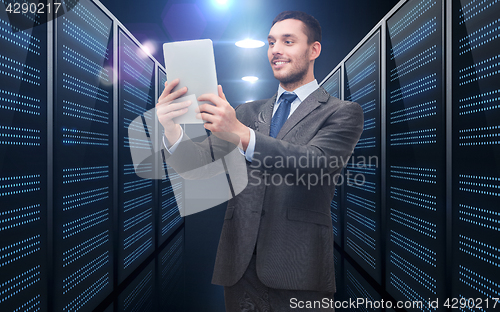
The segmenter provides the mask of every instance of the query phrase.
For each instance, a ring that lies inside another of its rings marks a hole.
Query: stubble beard
[[[282,86],[288,89],[295,89],[301,85],[301,83],[306,76],[308,72],[308,63],[304,61],[302,66],[292,66],[289,74],[283,77],[279,77],[275,71],[273,76],[280,82]],[[307,51],[300,59],[299,61],[306,60],[307,58]]]

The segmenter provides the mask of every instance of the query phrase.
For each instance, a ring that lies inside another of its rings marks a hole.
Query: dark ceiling
[[[218,80],[223,87],[229,102],[234,106],[249,100],[268,98],[276,92],[279,83],[274,78],[267,59],[267,44],[263,47],[255,49],[242,49],[235,46],[236,41],[247,38],[257,39],[267,42],[267,37],[272,21],[277,14],[285,10],[301,10],[313,15],[321,24],[323,33],[322,52],[315,65],[315,76],[320,83],[336,65],[340,62],[398,1],[394,0],[267,0],[228,0],[225,7],[218,6],[216,0],[171,0],[157,1],[101,0],[102,4],[143,44],[147,43],[153,55],[163,65],[162,43],[174,41],[208,38],[213,40]],[[253,84],[241,80],[241,76],[258,76],[259,80]]]

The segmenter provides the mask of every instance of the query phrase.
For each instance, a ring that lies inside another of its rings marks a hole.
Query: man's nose
[[[272,52],[273,55],[280,54],[281,56],[282,52],[282,45],[276,42],[273,47]]]

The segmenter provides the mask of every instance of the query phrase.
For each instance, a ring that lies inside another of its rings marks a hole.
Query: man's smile
[[[282,67],[286,64],[290,62],[290,61],[285,60],[281,59],[277,59],[279,60],[273,60],[273,62],[272,60],[273,68],[278,69]]]

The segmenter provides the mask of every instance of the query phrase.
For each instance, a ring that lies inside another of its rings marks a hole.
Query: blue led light
[[[390,238],[391,242],[397,245],[408,252],[415,256],[420,259],[436,268],[436,253],[430,249],[405,236],[400,234],[394,230],[390,230],[391,234],[390,233]]]
[[[391,49],[391,60],[396,58],[407,52],[412,48],[431,35],[437,30],[437,26],[436,17],[434,17],[428,21],[418,29],[408,36],[401,41],[393,45]]]
[[[4,109],[27,114],[36,115],[40,116],[40,99],[37,99],[17,93],[11,92],[6,90],[0,89],[0,109]]]
[[[419,18],[428,10],[433,7],[436,3],[436,1],[430,0],[421,1],[417,4],[407,13],[391,27],[389,27],[389,30],[391,37],[395,37],[397,35],[407,27],[411,25],[415,21]]]
[[[432,62],[437,60],[437,47],[438,46],[434,45],[410,59],[397,66],[397,67],[391,70],[391,82],[392,82]]]
[[[108,91],[99,87],[72,76],[66,73],[62,73],[63,77],[62,81],[63,83],[63,87],[73,91],[107,103],[109,102],[109,97],[110,95]]]
[[[149,206],[152,202],[152,197],[150,193],[129,200],[124,202],[123,206],[124,210],[122,211],[126,212],[145,206]]]
[[[370,137],[368,138],[361,138],[358,142],[355,148],[356,149],[358,149],[371,148],[376,146],[376,137]]]
[[[431,195],[413,191],[406,189],[397,188],[392,186],[390,188],[390,198],[409,204],[419,207],[428,209],[432,211],[436,211],[436,197]],[[421,197],[426,197],[434,200],[428,200]],[[413,195],[407,195],[411,193]],[[418,196],[411,196],[416,195]]]
[[[478,0],[474,0],[465,6],[460,9],[461,14],[460,14],[459,18],[460,20],[459,25],[477,16],[481,13],[488,9],[490,7],[498,3],[500,1],[498,0],[481,0],[481,2],[477,4],[466,10],[463,10],[466,8],[476,2]]]
[[[361,71],[352,78],[347,81],[347,89],[349,90],[355,86],[357,84],[361,82],[366,78],[371,76],[375,72],[376,68],[375,61],[372,62],[372,63],[368,65]]]
[[[354,204],[357,206],[367,210],[371,212],[376,212],[376,202],[374,201],[369,200],[360,196],[348,192],[347,195],[347,202],[350,203]]]
[[[374,257],[372,256],[366,251],[348,237],[347,238],[347,247],[351,249],[353,251],[371,267],[376,270],[376,265],[375,267],[376,262]]]
[[[164,222],[171,218],[173,216],[177,214],[178,212],[178,207],[176,206],[166,212],[162,214],[161,219],[162,222]]]
[[[82,69],[88,72],[94,76],[99,78],[106,82],[109,82],[109,69],[105,68],[102,66],[92,61],[86,57],[63,44],[63,52],[62,50],[63,55],[62,59],[77,67],[77,68]]]
[[[391,220],[409,228],[417,232],[432,238],[436,240],[436,224],[426,221],[422,219],[395,209],[391,207],[390,218]]]
[[[367,228],[368,229],[372,231],[376,231],[376,222],[368,217],[348,207],[347,208],[347,215],[350,219],[351,218]]]
[[[63,311],[73,312],[78,310],[82,307],[101,291],[106,286],[110,285],[110,279],[109,274],[107,271],[104,275],[86,289],[82,292],[74,299],[63,308]]]
[[[98,248],[106,243],[110,242],[109,231],[105,229],[105,231],[87,240],[82,242],[66,251],[62,253],[63,259],[62,257],[63,263],[63,267],[65,267],[84,256]]]
[[[138,82],[147,88],[150,88],[152,82],[150,78],[141,73],[131,65],[129,64],[125,61],[123,61],[124,67],[124,72],[131,76],[134,80]]]
[[[358,292],[359,295],[354,296],[351,298],[364,298],[368,301],[373,302],[376,300],[371,295],[361,284],[353,275],[348,269],[347,272],[347,278],[352,284]]]
[[[496,177],[481,176],[471,175],[467,175],[459,174],[460,181],[459,179],[459,185],[465,185],[471,187],[469,188],[463,187],[459,187],[459,190],[463,191],[476,193],[493,196],[500,196],[500,184],[492,184],[485,182],[487,181],[500,182],[500,178]],[[492,191],[483,190],[478,188],[488,188]],[[470,179],[473,181],[465,181],[462,179]]]
[[[91,26],[97,31],[107,40],[108,37],[111,30],[110,26],[106,26],[100,19],[93,14],[83,5],[79,4],[79,2],[74,0],[64,0],[73,7],[72,13],[73,12],[82,19],[85,24]]]
[[[21,292],[40,281],[40,264],[26,271],[0,284],[0,289],[2,289],[1,295],[4,295],[0,299],[0,303],[1,303]]]
[[[500,19],[498,19],[484,26],[470,34],[466,35],[465,37],[460,39],[459,42],[462,43],[459,47],[460,50],[459,55],[462,55],[488,43],[500,37],[500,26],[494,27],[494,25],[500,23]]]
[[[458,279],[477,291],[483,295],[490,297],[496,297],[500,295],[500,284],[473,271],[459,264],[460,271],[459,269],[459,273],[462,277]],[[489,295],[492,294],[493,296]]]
[[[90,276],[109,263],[109,252],[105,251],[104,253],[97,257],[87,264],[81,267],[63,280],[63,294],[65,294],[72,289],[84,281]]]
[[[37,205],[33,205],[21,208],[14,209],[0,213],[0,231],[1,231],[13,228],[33,222],[40,220],[40,204],[35,204]]]
[[[0,268],[4,266],[15,262],[40,250],[41,241],[40,240],[40,235],[36,235],[17,242],[4,247],[0,248]]]
[[[178,216],[177,216],[162,228],[162,236],[163,236],[168,233],[168,231],[174,227],[182,221],[182,216],[181,218],[179,214]],[[178,209],[173,208],[176,210],[176,213]]]
[[[109,220],[109,208],[107,208],[74,220],[64,224],[62,224],[62,229],[63,227],[62,234],[63,234],[62,238],[66,239],[74,235],[78,234],[95,226],[108,220]]]
[[[335,79],[328,80],[324,85],[323,83],[323,88],[327,91],[333,96],[338,98],[338,90],[339,84],[337,76],[335,76]],[[333,94],[332,92],[335,90],[335,91]]]
[[[436,103],[436,99],[431,101],[419,104],[403,109],[396,111],[390,113],[391,117],[390,116],[391,124],[393,124],[423,118],[436,115],[437,108]],[[433,112],[425,113],[429,111]],[[404,119],[398,119],[402,117]],[[410,116],[415,115],[417,116]]]
[[[362,98],[374,92],[375,92],[375,80],[374,80],[369,83],[355,92],[351,94],[347,97],[347,100],[357,102]]]
[[[95,108],[89,107],[75,103],[69,101],[63,100],[64,105],[62,106],[63,110],[63,115],[65,115],[78,118],[92,121],[101,123],[108,124],[110,119],[109,117],[109,113]],[[70,111],[74,113],[68,113],[67,111]],[[84,115],[89,115],[85,117]],[[88,116],[92,116],[93,117],[88,117]]]
[[[375,239],[368,234],[364,232],[351,223],[347,221],[347,231],[355,236],[361,241],[365,243],[367,245],[374,251],[376,246]]]
[[[471,66],[474,70],[467,74],[460,75],[459,78],[460,81],[459,86],[465,85],[480,80],[494,76],[500,73],[500,53],[499,55],[492,57],[475,64]],[[474,77],[467,80],[464,80],[469,77]]]
[[[147,93],[138,88],[127,81],[124,81],[124,90],[126,93],[131,95],[143,102],[145,102],[150,105],[152,104],[152,97]],[[141,109],[145,111],[146,109],[141,107]]]
[[[407,284],[401,279],[392,272],[390,274],[390,284],[394,287],[410,301],[415,302],[422,302],[422,311],[430,312],[434,310],[430,308],[428,300],[420,295],[416,290]]]
[[[123,227],[124,231],[126,231],[139,224],[142,222],[150,220],[152,217],[152,208],[150,207],[146,209],[146,210],[139,213],[125,220],[124,219]]]
[[[148,249],[152,248],[152,238],[150,238],[147,240],[133,251],[127,256],[125,257],[124,262],[124,269],[131,265],[134,261],[138,260],[140,256],[144,254]]]
[[[39,51],[41,47],[35,43],[40,43],[40,40],[23,31],[13,33],[11,29],[12,28],[11,24],[7,22],[0,18],[0,23],[5,25],[5,27],[0,26],[0,38],[4,39],[10,43],[18,46],[26,50],[39,56],[41,55]]]
[[[143,68],[146,72],[148,72],[152,73],[154,70],[153,64],[149,62],[147,62],[143,59],[138,56],[137,52],[133,50],[133,46],[132,48],[125,40],[123,47],[124,45],[124,53],[129,57],[137,64],[139,68]],[[142,50],[137,50],[140,51]]]
[[[436,72],[429,75],[411,83],[403,86],[391,92],[390,99],[391,104],[402,100],[428,91],[432,89],[436,88],[437,79],[436,78]]]
[[[390,262],[400,269],[404,272],[414,280],[419,283],[435,295],[436,293],[436,280],[426,273],[418,268],[413,264],[399,255],[392,251],[390,253]]]
[[[338,235],[338,229],[336,225],[337,221],[338,223],[338,219],[337,215],[332,212],[331,213],[332,221],[333,225],[332,223],[333,231],[334,235]]]
[[[349,72],[354,72],[357,68],[367,61],[369,58],[374,56],[376,51],[375,47],[375,43],[373,43],[354,60],[348,65],[346,63],[346,72],[351,73]]]
[[[500,89],[497,90],[480,94],[463,99],[460,99],[459,102],[464,102],[479,99],[478,101],[463,105],[459,106],[459,109],[463,109],[480,105],[483,105],[483,107],[475,109],[471,109],[467,111],[463,111],[459,112],[459,116],[460,115],[472,114],[496,109],[500,108],[500,104],[495,104],[500,100],[500,96],[496,97],[490,97],[492,95],[500,93]]]
[[[31,311],[38,311],[41,309],[40,306],[40,294],[38,294],[27,302],[20,306],[15,310],[12,312]]]
[[[485,243],[476,240],[462,235],[458,236],[463,240],[459,240],[460,247],[459,250],[465,253],[475,257],[487,263],[500,268],[500,249]]]
[[[4,196],[13,195],[32,192],[40,190],[40,175],[28,175],[24,176],[18,176],[4,177],[0,177],[0,196]],[[10,181],[18,181],[13,183]]]
[[[152,232],[152,223],[149,223],[144,226],[135,232],[124,239],[124,250],[128,249],[130,247],[139,240]]]
[[[375,110],[376,106],[376,100],[374,99],[371,100],[359,105],[362,107],[364,114],[368,114],[367,113],[372,111]]]
[[[148,188],[152,186],[152,180],[143,179],[139,179],[141,180],[132,181],[124,183],[124,193],[127,193],[136,191],[141,189]]]
[[[152,271],[149,271],[145,276],[124,300],[124,307],[126,311],[140,311],[140,306],[137,306],[137,305],[129,310],[130,303],[131,304],[132,304],[139,294],[147,287],[150,289],[152,285],[151,286],[152,276]]]
[[[63,27],[62,31],[66,33],[98,55],[103,58],[108,58],[108,50],[106,46],[107,42],[103,43],[99,42],[94,36],[89,34],[88,32],[83,29],[79,27],[71,21],[65,16],[62,16],[63,22]]]

